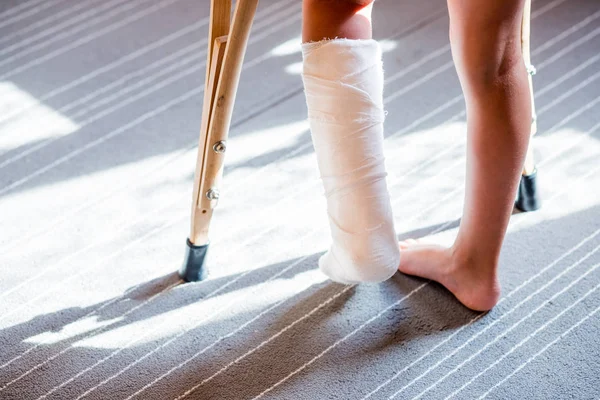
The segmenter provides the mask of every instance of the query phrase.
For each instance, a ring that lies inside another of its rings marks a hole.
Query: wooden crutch
[[[209,242],[208,236],[210,223],[214,209],[217,205],[224,163],[224,157],[231,119],[245,53],[250,31],[259,0],[237,0],[233,18],[231,18],[232,0],[211,0],[211,4],[206,77],[202,118],[194,185],[192,203],[190,236],[187,241],[186,255],[179,272],[180,276],[187,281],[196,281],[204,279],[207,273],[205,263]]]
[[[520,183],[516,203],[516,207],[523,211],[533,211],[541,208],[541,201],[537,185],[537,169],[535,163],[533,151],[533,136],[530,141],[530,142]],[[531,0],[526,0],[525,5],[522,22],[521,38],[523,59],[527,67],[532,109],[531,135],[534,136],[537,131],[537,125],[532,78],[536,71],[531,63],[530,50],[530,32],[531,10]]]

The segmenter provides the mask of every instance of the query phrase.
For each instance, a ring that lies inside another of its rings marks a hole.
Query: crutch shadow
[[[143,302],[164,291],[169,287],[181,281],[176,273],[171,273],[134,286],[128,289],[120,296],[84,307],[71,307],[54,312],[38,315],[27,321],[0,329],[0,342],[9,344],[11,352],[21,352],[31,347],[31,343],[25,342],[41,334],[58,334],[66,327],[91,313],[90,317],[94,317],[97,322],[109,321],[121,317],[124,309],[118,305],[133,302]],[[76,341],[89,333],[88,332],[69,337],[69,342]],[[0,362],[5,361],[4,356]],[[128,320],[122,323],[132,322]],[[10,352],[6,351],[5,356]]]
[[[107,327],[108,333],[163,314],[167,322],[177,320],[178,316],[164,315],[193,303],[201,304],[194,321],[214,310],[210,304],[198,301],[236,278],[236,283],[224,288],[222,295],[242,296],[241,290],[256,287],[256,297],[269,297],[269,302],[256,302],[256,308],[246,306],[242,297],[236,298],[237,312],[219,314],[212,320],[201,323],[192,322],[189,330],[170,345],[163,348],[160,359],[144,359],[131,371],[153,371],[158,361],[162,372],[181,364],[176,371],[142,394],[142,398],[175,397],[199,383],[206,381],[199,390],[189,395],[191,399],[247,398],[280,381],[284,382],[273,394],[279,395],[309,380],[317,387],[323,382],[313,380],[320,376],[329,381],[339,375],[347,379],[364,372],[366,365],[381,365],[438,343],[442,332],[451,331],[470,322],[477,314],[460,305],[451,294],[434,283],[400,274],[381,284],[349,287],[318,279],[305,289],[298,289],[290,296],[287,287],[278,289],[279,282],[265,291],[259,286],[288,265],[302,259],[297,268],[282,276],[284,282],[299,284],[303,274],[314,274],[318,258],[322,253],[313,253],[305,257],[287,260],[258,268],[247,274],[236,274],[191,284],[180,284],[176,273],[171,273],[137,285],[109,304],[110,300],[87,307],[66,309],[32,319],[20,325],[2,330],[3,362],[33,346],[26,339],[43,332],[57,332],[92,310],[107,305],[96,314],[98,318],[107,321],[119,316],[123,318]],[[566,217],[542,222],[509,234],[506,241],[503,281],[507,291],[521,281],[512,276],[523,269],[536,270],[555,258],[581,238],[571,238],[574,229],[589,225],[582,222],[597,217],[599,207],[592,207],[584,212],[570,214]],[[70,346],[71,350],[55,360],[63,365],[74,365],[77,371],[89,367],[90,363],[108,356],[118,345],[107,341],[102,348],[88,344],[72,346],[91,334],[100,337],[102,332],[87,332],[67,339],[45,343],[40,350],[27,355],[6,370],[5,378],[12,379],[23,370],[23,364],[34,360],[39,351],[52,355]],[[162,335],[152,336],[110,359],[104,366],[117,374],[123,366],[138,360],[175,335],[170,329]],[[128,374],[116,379],[95,394],[100,396],[116,388],[129,394],[150,382],[152,378],[139,379]],[[13,389],[29,385],[32,394],[48,390],[47,385],[33,385],[43,371],[35,371]],[[549,236],[566,243],[545,251],[548,255],[540,256],[540,250]],[[124,316],[123,312],[157,295],[137,312]],[[524,257],[523,245],[539,256],[531,266],[531,258]],[[50,372],[55,385],[63,379],[57,372]],[[440,224],[418,229],[425,233],[439,228]],[[287,293],[283,298],[272,298],[267,292]],[[94,386],[93,382],[79,381],[85,389]],[[52,362],[44,371],[59,371]],[[415,231],[400,234],[416,236]]]
[[[301,262],[304,257],[283,261],[245,272],[208,279],[204,281],[187,283],[180,278],[177,272],[172,272],[128,288],[121,295],[84,307],[69,307],[54,312],[37,315],[26,321],[0,329],[0,343],[6,344],[7,351],[0,358],[0,364],[9,360],[12,353],[18,354],[30,348],[35,343],[45,341],[34,339],[42,334],[59,336],[72,325],[83,318],[92,318],[98,326],[107,321],[110,326],[97,332],[93,329],[51,341],[53,346],[72,344],[102,331],[115,330],[128,325],[156,317],[194,304],[208,299],[220,296],[234,295],[238,292],[259,285],[265,281],[265,277],[274,276],[287,265],[299,262],[299,267],[284,277],[289,278],[313,268],[319,253]],[[128,310],[141,305],[139,311],[124,315]]]
[[[0,330],[0,341],[10,342],[11,351],[6,353],[17,353],[31,347],[26,341],[41,334],[54,334],[58,335],[70,325],[89,314],[98,324],[108,321],[117,321],[110,324],[110,329],[114,329],[157,316],[192,304],[210,297],[230,295],[238,291],[260,284],[266,276],[273,276],[285,266],[300,261],[301,257],[265,266],[253,271],[209,279],[205,281],[193,283],[184,283],[175,272],[161,276],[127,289],[122,295],[85,307],[71,307],[52,313],[38,315],[27,321]],[[329,283],[307,296],[303,295],[291,308],[303,309],[342,289],[342,285]],[[445,225],[450,229],[452,225],[440,223],[400,234],[399,239],[422,236]],[[313,254],[305,258],[292,274],[302,273],[316,268],[318,259],[323,253]],[[346,300],[356,292],[352,288],[326,308],[334,314],[338,312]],[[77,342],[91,333],[87,331],[56,342],[65,344]],[[134,304],[147,303],[140,312],[128,314],[126,318],[122,318],[123,313]],[[401,295],[406,289],[396,276],[393,280],[398,287],[397,295]],[[317,317],[327,319],[327,313],[320,313]],[[273,327],[277,327],[287,321],[287,317]],[[169,296],[168,300],[160,299]],[[160,303],[160,307],[152,306]],[[292,315],[291,311],[285,315]]]
[[[238,292],[260,285],[271,277],[276,275],[286,266],[297,262],[300,264],[283,277],[287,279],[300,274],[316,270],[318,259],[323,253],[319,252],[307,256],[275,263],[247,272],[224,276],[194,283],[184,283],[175,272],[158,277],[125,290],[122,295],[84,307],[72,307],[36,316],[24,322],[0,329],[0,342],[5,343],[7,350],[0,359],[0,364],[9,361],[13,355],[22,353],[37,344],[49,347],[62,348],[107,331],[112,331],[177,310],[216,296],[233,296]],[[282,306],[283,312],[276,315],[280,318],[272,322],[265,330],[265,334],[272,334],[299,317],[298,310],[313,309],[331,297],[344,290],[343,294],[338,295],[317,313],[311,316],[311,326],[318,325],[327,326],[329,317],[344,313],[347,302],[356,294],[356,288],[350,288],[329,281],[316,285],[294,297],[294,301],[287,301]],[[386,301],[405,294],[413,288],[415,280],[398,275],[384,285],[384,289],[378,290],[373,287],[359,297],[374,295]],[[75,334],[65,333],[82,319],[93,320],[97,328],[87,329]],[[400,237],[415,237],[421,233],[439,228],[437,225],[402,233]],[[298,340],[304,345],[309,345],[301,335]],[[140,304],[140,309],[134,312],[127,312]],[[52,337],[51,344],[46,343],[48,337]]]

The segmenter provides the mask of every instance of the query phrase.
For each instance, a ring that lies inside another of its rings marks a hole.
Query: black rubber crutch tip
[[[204,280],[208,274],[205,264],[209,244],[198,246],[192,244],[188,238],[186,241],[186,251],[184,260],[179,272],[179,276],[187,282],[194,282]]]
[[[518,209],[524,212],[528,212],[538,210],[541,206],[541,198],[537,183],[537,168],[531,175],[523,175],[520,182],[517,199],[515,205]]]

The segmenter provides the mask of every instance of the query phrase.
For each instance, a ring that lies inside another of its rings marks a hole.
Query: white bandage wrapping
[[[383,74],[381,48],[375,40],[358,40],[336,39],[303,44],[303,76],[312,138],[325,191],[332,241],[331,249],[319,260],[319,268],[334,281],[347,284],[363,282],[381,282],[391,277],[398,268],[400,257],[393,221],[393,215],[387,188],[383,149],[383,124],[385,116],[383,105]]]

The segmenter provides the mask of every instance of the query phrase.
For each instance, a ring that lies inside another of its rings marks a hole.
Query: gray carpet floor
[[[595,0],[535,0],[533,6],[533,59],[538,71],[535,82],[540,133],[534,140],[545,207],[536,213],[514,214],[501,258],[502,300],[487,315],[467,311],[441,286],[399,274],[381,285],[342,286],[328,281],[317,271],[317,259],[328,246],[327,219],[307,124],[299,67],[300,0],[262,0],[247,53],[231,132],[222,197],[211,231],[210,280],[184,285],[176,275],[185,248],[202,97],[209,1],[179,0],[2,0],[0,8],[0,399],[447,399],[600,399],[600,171],[600,3]],[[424,237],[449,244],[455,236],[463,198],[465,134],[464,106],[448,46],[448,20],[444,0],[408,2],[380,0],[375,8],[375,35],[385,48],[387,128],[386,145],[389,181],[399,238]]]

